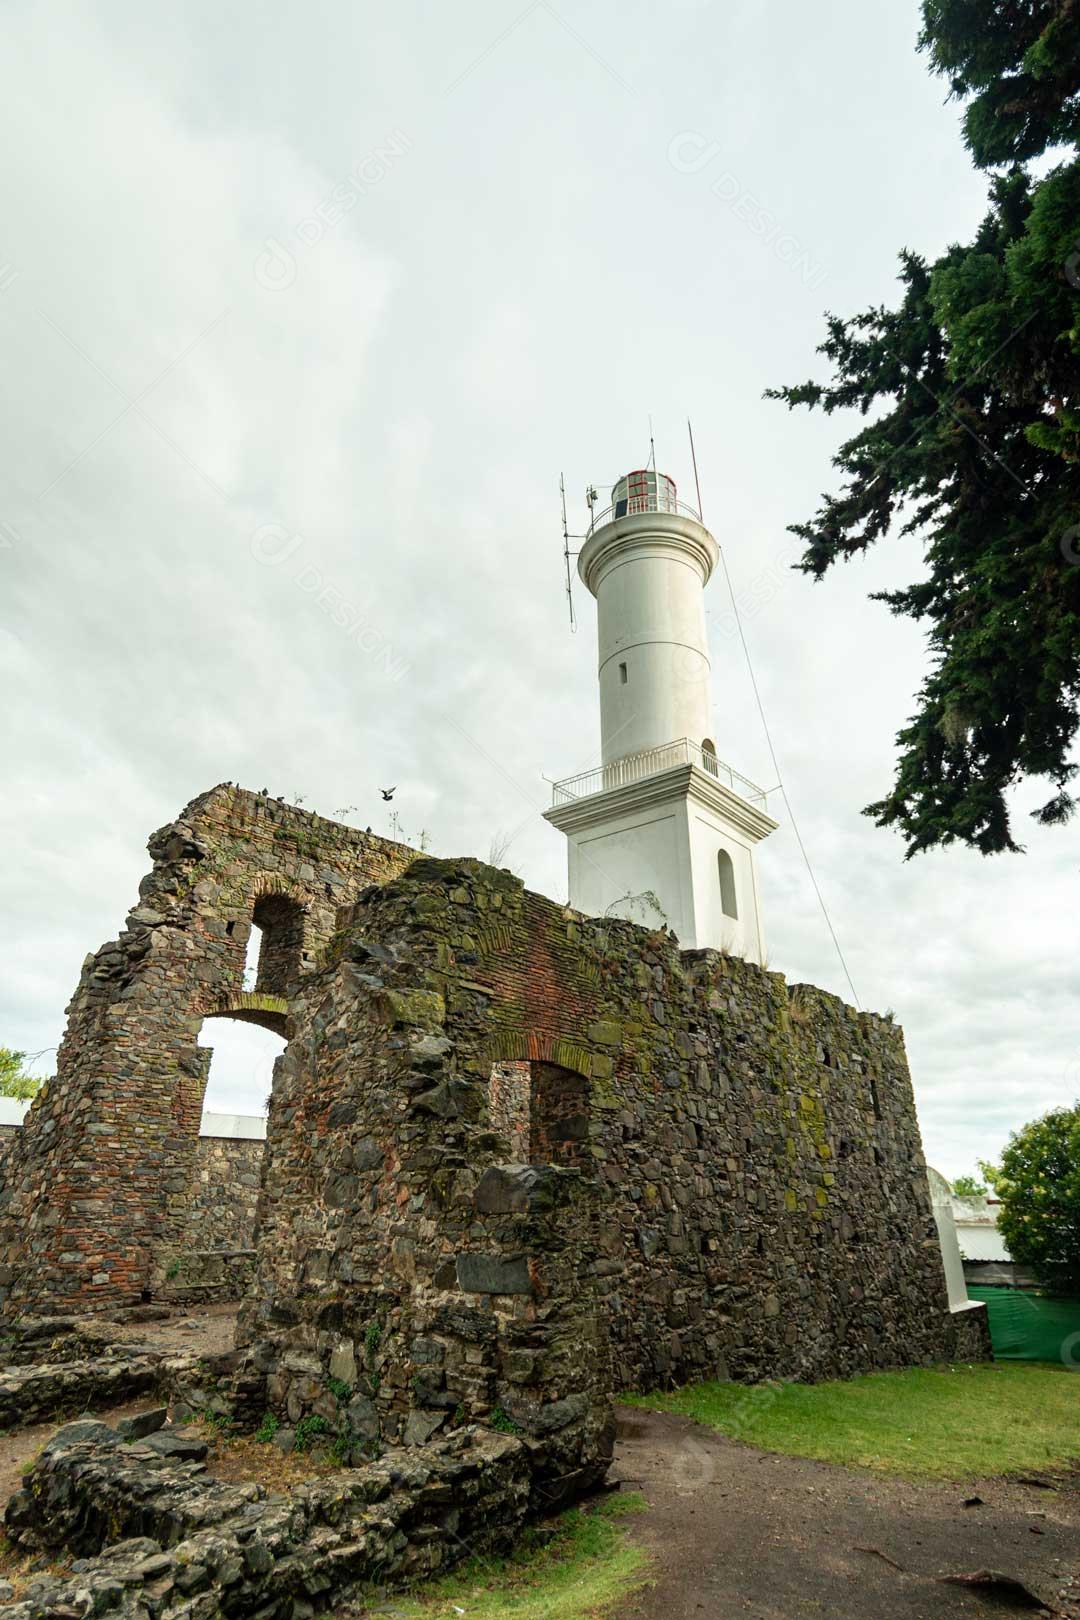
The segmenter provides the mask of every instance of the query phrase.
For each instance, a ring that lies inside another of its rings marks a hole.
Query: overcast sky
[[[918,548],[898,541],[815,586],[787,566],[797,550],[784,528],[812,512],[848,422],[789,414],[761,391],[814,373],[825,308],[845,314],[894,297],[897,250],[935,252],[972,232],[985,191],[965,157],[956,109],[915,51],[917,0],[808,7],[799,0],[587,0],[352,7],[326,0],[232,11],[215,3],[11,4],[4,9],[0,250],[4,472],[0,504],[4,909],[0,1045],[54,1047],[84,954],[116,934],[149,864],[144,841],[197,793],[227,778],[390,833],[378,785],[396,783],[401,835],[443,854],[488,854],[493,838],[514,834],[506,859],[532,888],[565,899],[565,841],[540,818],[550,777],[589,767],[598,753],[594,602],[577,587],[578,634],[571,636],[560,574],[559,470],[579,517],[582,491],[645,461],[651,412],[660,464],[688,487],[685,418],[694,418],[706,518],[726,551],[788,791],[863,1006],[894,1009],[906,1032],[928,1158],[950,1176],[999,1151],[1012,1127],[1080,1092],[1080,1024],[1074,991],[1076,840],[1026,819],[1047,792],[1035,783],[1015,795],[1025,858],[945,851],[904,864],[900,841],[859,814],[890,782],[895,733],[910,711],[926,658],[920,630],[866,597],[919,571]],[[849,996],[787,819],[758,852],[771,967]],[[774,779],[721,578],[708,588],[719,754],[766,787]],[[208,1102],[255,1110],[267,1094],[272,1037],[227,1025]],[[336,625],[327,604],[364,622],[361,637]]]

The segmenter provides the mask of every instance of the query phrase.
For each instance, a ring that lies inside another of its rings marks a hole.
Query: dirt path
[[[186,1314],[181,1307],[166,1320],[143,1322],[131,1319],[98,1323],[99,1330],[106,1330],[110,1338],[120,1343],[145,1345],[160,1351],[209,1355],[224,1353],[233,1347],[238,1307],[236,1303],[192,1306]]]
[[[21,1487],[23,1469],[37,1454],[47,1441],[69,1418],[54,1420],[0,1433],[0,1518],[11,1495]],[[122,1417],[134,1415],[156,1405],[153,1396],[146,1395],[122,1405],[100,1409],[80,1415],[91,1416],[112,1425]]]
[[[655,1556],[656,1585],[620,1610],[620,1620],[947,1620],[1038,1613],[1012,1599],[994,1601],[939,1582],[939,1576],[988,1568],[1013,1576],[1056,1605],[1058,1615],[1080,1616],[1080,1480],[1053,1491],[996,1480],[951,1484],[914,1484],[861,1471],[765,1453],[737,1444],[683,1418],[620,1408],[620,1439],[613,1474],[629,1489],[640,1489],[650,1504],[647,1513],[628,1521],[631,1533]],[[982,1504],[965,1508],[963,1499],[978,1495]]]

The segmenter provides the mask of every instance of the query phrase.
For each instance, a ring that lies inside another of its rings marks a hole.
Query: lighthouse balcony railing
[[[768,793],[723,762],[711,751],[685,737],[656,748],[628,755],[589,771],[553,784],[553,806],[559,806],[634,783],[682,765],[692,765],[721,782],[746,801],[766,806]]]
[[[701,522],[700,514],[696,508],[662,492],[651,491],[646,494],[624,497],[591,518],[586,533],[586,539],[600,528],[623,517],[649,512],[660,512],[676,514]]]

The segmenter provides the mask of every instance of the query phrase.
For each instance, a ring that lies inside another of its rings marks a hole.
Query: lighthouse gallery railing
[[[553,804],[557,806],[627,785],[681,765],[693,765],[722,782],[743,799],[765,805],[768,793],[720,760],[715,754],[684,737],[656,748],[629,755],[610,763],[553,784]]]
[[[651,491],[644,495],[630,495],[609,506],[599,513],[592,516],[586,531],[586,539],[600,528],[623,517],[637,515],[646,512],[663,512],[689,517],[700,523],[702,518],[696,508],[662,492]]]

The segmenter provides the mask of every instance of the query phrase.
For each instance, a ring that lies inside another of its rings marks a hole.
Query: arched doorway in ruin
[[[214,1286],[237,1283],[248,1269],[243,1257],[253,1258],[257,1240],[259,1202],[266,1137],[267,1115],[276,1065],[288,1042],[279,1024],[285,1015],[242,1005],[204,1019],[198,1035],[199,1052],[207,1072],[185,1219],[184,1253],[173,1254],[169,1263],[191,1280],[205,1276]]]
[[[179,1150],[185,1166],[186,1194],[177,1204],[161,1261],[156,1270],[155,1288],[223,1290],[232,1298],[242,1290],[256,1246],[267,1117],[276,1064],[291,1034],[286,991],[304,969],[306,905],[294,895],[267,887],[223,923],[230,965],[225,985],[200,998],[202,1017],[188,1066],[195,1095],[184,1086],[177,1091],[173,1130],[188,1139]]]

